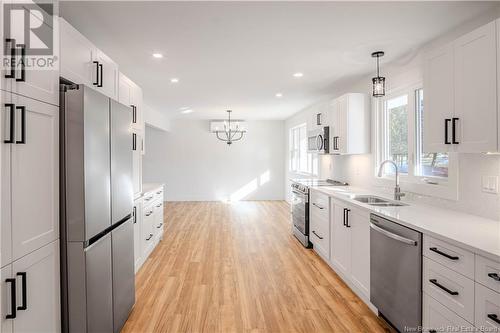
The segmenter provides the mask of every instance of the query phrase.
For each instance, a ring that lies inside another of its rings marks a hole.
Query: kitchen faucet
[[[378,177],[382,177],[383,170],[384,164],[389,163],[393,165],[395,169],[395,183],[396,181],[394,192],[394,200],[401,200],[401,197],[405,196],[405,193],[401,193],[400,185],[399,172],[397,164],[394,161],[390,160],[386,160],[381,163],[381,164],[379,168],[378,175]]]

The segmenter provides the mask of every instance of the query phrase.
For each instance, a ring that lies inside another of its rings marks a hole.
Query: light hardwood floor
[[[389,332],[388,328],[369,309],[312,250],[305,249],[291,236],[289,205],[280,201],[226,203],[216,202],[195,202],[169,203],[165,205],[165,237],[138,273],[136,280],[136,304],[122,332]]]

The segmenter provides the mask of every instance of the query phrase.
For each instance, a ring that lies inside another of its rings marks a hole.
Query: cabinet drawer
[[[475,324],[477,328],[482,328],[486,331],[491,331],[493,332],[500,331],[500,294],[492,290],[485,287],[478,283],[475,284],[476,292],[476,296],[475,300],[476,304],[475,320]]]
[[[319,192],[313,191],[311,191],[310,198],[310,215],[315,214],[320,217],[328,220],[329,218],[329,197],[326,195]]]
[[[423,327],[425,328],[424,332],[432,332],[433,330],[437,332],[458,332],[465,331],[463,328],[472,329],[473,325],[462,318],[431,297],[424,293],[423,296]]]
[[[483,257],[476,254],[475,264],[475,280],[485,286],[499,293],[500,293],[500,263]]]
[[[311,214],[310,225],[310,230],[309,237],[311,242],[314,246],[314,250],[327,261],[330,257],[330,230],[329,219],[322,218],[321,216],[316,216],[315,214]]]
[[[423,248],[424,257],[425,256],[451,269],[472,279],[474,279],[474,255],[473,253],[440,240],[424,235]]]
[[[431,296],[449,309],[453,311],[460,316],[470,322],[474,322],[474,281],[430,259],[424,257],[423,266],[423,279],[422,283],[424,292]]]

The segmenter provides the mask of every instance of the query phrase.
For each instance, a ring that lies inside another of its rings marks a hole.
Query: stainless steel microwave
[[[308,151],[311,152],[323,154],[330,154],[330,130],[329,126],[325,126],[318,129],[314,130],[308,132]]]

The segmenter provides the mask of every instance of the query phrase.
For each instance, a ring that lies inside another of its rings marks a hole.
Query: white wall
[[[450,208],[493,219],[500,220],[500,195],[481,192],[481,176],[500,176],[500,155],[470,154],[458,154],[459,169],[458,182],[458,200],[449,200],[415,194],[411,195],[414,199],[427,204]],[[375,162],[373,154],[342,156],[321,156],[320,177],[346,181],[352,185],[379,191],[391,191],[390,187],[381,187],[375,181]],[[391,66],[382,65],[383,75],[387,77],[388,89],[402,88],[422,81],[422,53],[424,49],[412,57]],[[371,93],[371,75],[337,85],[336,89],[328,100],[322,101],[298,113],[286,120],[285,125],[285,134],[292,127],[304,122],[322,105],[347,92],[356,92]],[[426,48],[445,43],[475,28],[492,20],[498,16],[498,11],[487,15],[454,30],[427,45]],[[286,169],[285,182],[287,201],[289,197],[288,179],[297,177]],[[372,115],[372,127],[375,119]],[[372,153],[375,149],[372,143]],[[401,189],[405,191],[403,184]],[[287,161],[289,157],[287,153]]]
[[[173,201],[238,200],[284,200],[284,186],[283,167],[285,142],[283,134],[284,121],[247,121],[248,132],[241,141],[234,143],[230,146],[219,140],[208,129],[210,123],[206,120],[176,120],[171,123],[170,132],[164,132],[151,127],[146,127],[146,154],[143,160],[143,182],[164,182],[166,186],[166,200]]]
[[[153,109],[147,105],[143,105],[144,111],[144,118],[145,124],[155,128],[160,129],[164,131],[169,131],[170,129],[170,121],[165,115],[154,109]]]

